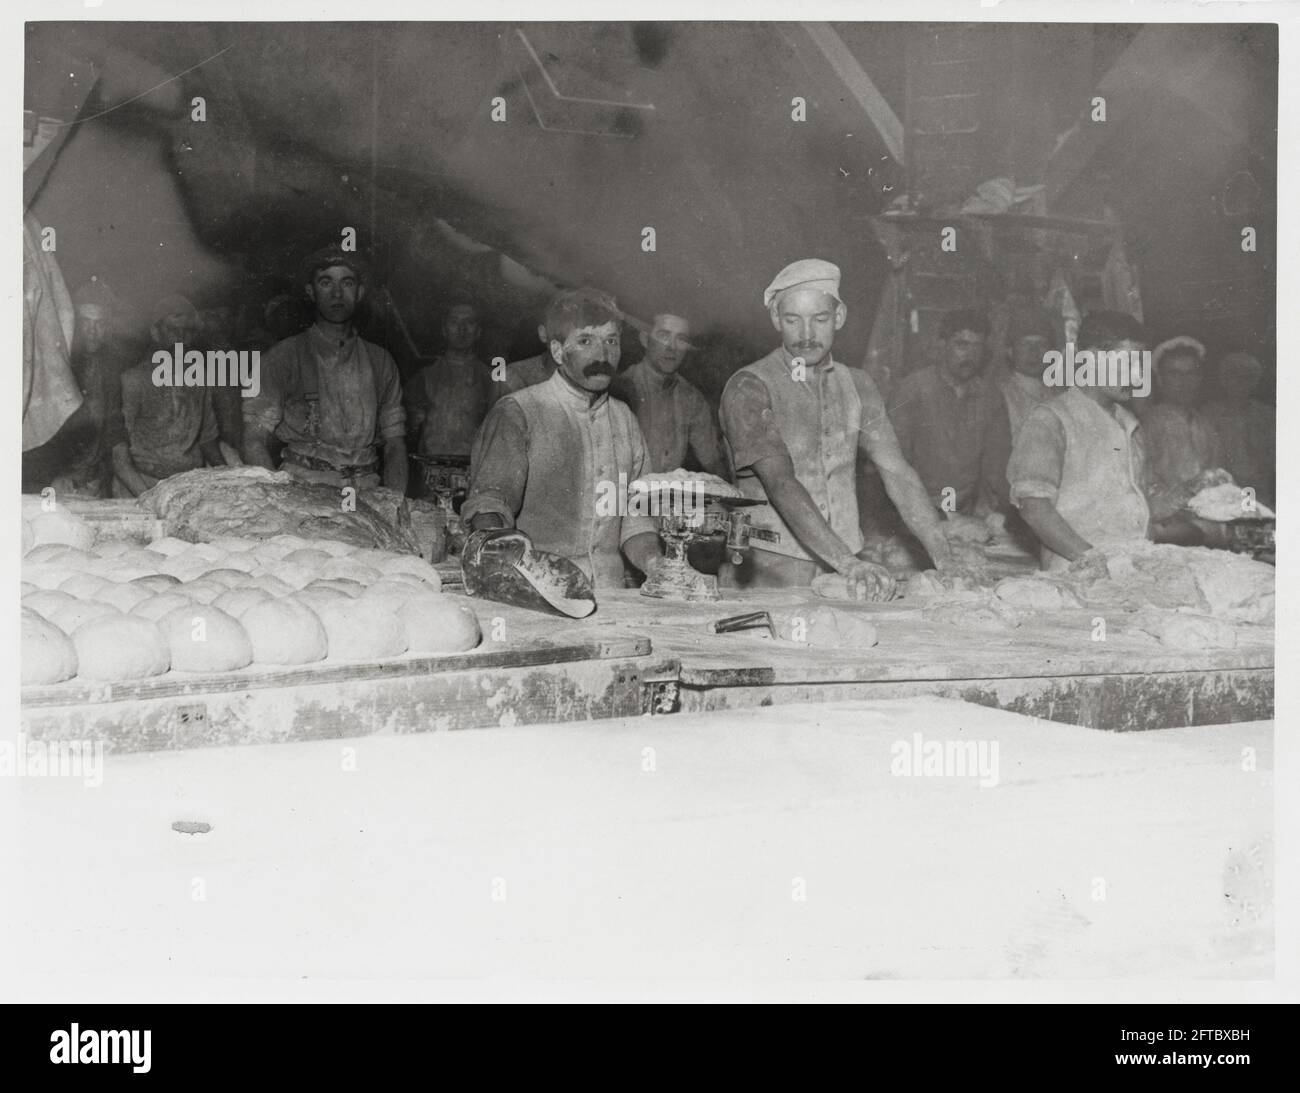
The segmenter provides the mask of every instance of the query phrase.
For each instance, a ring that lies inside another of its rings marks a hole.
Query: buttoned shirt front
[[[635,417],[625,404],[602,393],[595,398],[571,385],[558,371],[547,380],[503,397],[490,411],[472,448],[469,492],[460,514],[467,524],[479,513],[495,513],[527,535],[537,549],[567,557],[594,580],[597,588],[622,588],[625,579],[621,548],[634,535],[657,530],[651,517],[628,512],[626,486],[648,470],[644,442]]]
[[[1092,546],[1146,539],[1151,516],[1146,496],[1145,456],[1137,418],[1123,406],[1113,403],[1109,412],[1075,387],[1033,409],[1017,437],[1008,468],[1012,501],[1018,506],[1027,498],[1042,498],[1051,501],[1063,519]],[[1043,547],[1041,552],[1043,569],[1058,570],[1068,568],[1069,560]]]
[[[735,372],[724,389],[720,409],[722,428],[737,475],[737,485],[743,495],[767,502],[766,492],[751,467],[772,454],[788,453],[797,480],[804,486],[825,521],[854,554],[863,548],[856,493],[856,464],[859,444],[865,445],[873,429],[888,428],[881,400],[871,380],[862,370],[848,368],[828,357],[820,366],[795,368],[791,357],[780,346],[764,358]],[[800,559],[813,559],[772,505],[767,504],[749,509],[752,526],[778,534],[779,540],[754,539],[753,548]]]
[[[688,381],[677,373],[666,376],[656,370],[648,360],[643,359],[615,379],[610,392],[628,404],[636,416],[646,443],[650,472],[668,471],[683,467],[689,451],[693,451],[702,468],[713,473],[720,473],[725,469],[716,428],[705,397]]]

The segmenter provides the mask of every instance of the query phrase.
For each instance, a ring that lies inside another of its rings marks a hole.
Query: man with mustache
[[[649,332],[640,334],[646,356],[615,379],[612,393],[630,406],[636,415],[646,442],[651,472],[669,471],[683,467],[688,453],[693,453],[702,470],[726,478],[727,471],[715,425],[707,403],[698,389],[679,373],[691,349],[691,329],[689,320],[670,312],[654,315]]]
[[[892,597],[895,582],[887,570],[858,556],[864,547],[856,495],[856,461],[860,449],[872,459],[904,521],[928,551],[937,569],[952,566],[951,551],[939,518],[918,477],[901,454],[877,388],[865,372],[836,363],[830,355],[835,333],[844,326],[848,310],[839,298],[840,271],[833,263],[807,258],[784,268],[767,288],[763,302],[783,343],[765,357],[732,375],[720,401],[722,425],[742,494],[769,502],[751,510],[753,526],[780,536],[775,540],[754,539],[749,558],[739,566],[723,565],[720,582],[741,587],[808,586],[814,577],[833,571],[843,575],[856,598],[883,600]]]
[[[648,572],[660,556],[658,533],[650,516],[628,514],[625,504],[611,512],[597,502],[623,482],[631,482],[648,470],[645,446],[636,418],[625,404],[607,395],[621,355],[621,315],[612,297],[589,287],[559,293],[548,307],[545,321],[549,353],[557,368],[550,378],[502,397],[488,414],[471,451],[470,487],[460,515],[471,532],[513,527],[527,535],[537,549],[568,558],[593,579],[596,588],[624,588],[624,557],[642,572]]]
[[[906,375],[892,391],[889,415],[903,455],[916,470],[936,506],[947,512],[980,515],[1009,508],[1006,467],[1011,451],[1011,431],[1006,403],[998,387],[984,375],[989,324],[983,313],[971,309],[947,312],[940,327],[941,353],[939,363]]]
[[[386,350],[361,338],[352,320],[365,294],[365,267],[356,254],[326,247],[310,256],[303,265],[304,292],[316,311],[312,327],[279,342],[261,358],[261,389],[259,395],[243,400],[243,459],[248,463],[275,470],[270,448],[272,437],[284,442],[281,469],[306,482],[365,488],[381,484],[404,494],[408,475],[402,390],[396,363]]]

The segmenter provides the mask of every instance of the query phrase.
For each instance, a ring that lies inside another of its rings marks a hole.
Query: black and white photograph
[[[7,33],[23,93],[22,272],[11,267],[9,345],[22,336],[20,493],[18,684],[0,755],[8,812],[8,1000],[195,1001],[1298,1001],[1282,856],[1297,832],[1274,788],[1289,722],[1274,700],[1297,604],[1277,600],[1278,514],[1295,502],[1294,460],[1278,459],[1278,412],[1297,405],[1278,324],[1279,260],[1295,273],[1277,214],[1297,145],[1286,91],[1296,18],[1275,4],[895,4],[668,11],[636,6],[370,10],[336,5],[161,7],[87,3],[29,11]],[[1162,1043],[1117,1031],[1097,1052],[1173,1052],[1173,1064],[1248,1066],[1250,1042],[1183,1038],[1165,1006]],[[51,1061],[148,1070],[148,1047],[65,1022],[44,1047]]]

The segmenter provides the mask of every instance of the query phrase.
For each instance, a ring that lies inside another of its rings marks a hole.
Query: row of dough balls
[[[415,556],[353,548],[332,542],[315,545],[292,535],[266,540],[225,539],[199,545],[166,538],[142,548],[120,543],[106,543],[95,552],[47,543],[31,550],[23,560],[22,683],[54,683],[77,676],[94,681],[119,681],[149,677],[168,671],[223,672],[253,664],[294,665],[321,661],[370,660],[402,655],[460,652],[473,648],[482,640],[477,618],[469,606],[441,593],[437,571]]]

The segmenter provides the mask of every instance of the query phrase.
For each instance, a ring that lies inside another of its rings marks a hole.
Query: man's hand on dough
[[[892,598],[896,589],[896,581],[886,568],[878,564],[855,557],[841,572],[850,596],[855,600],[882,602]]]

